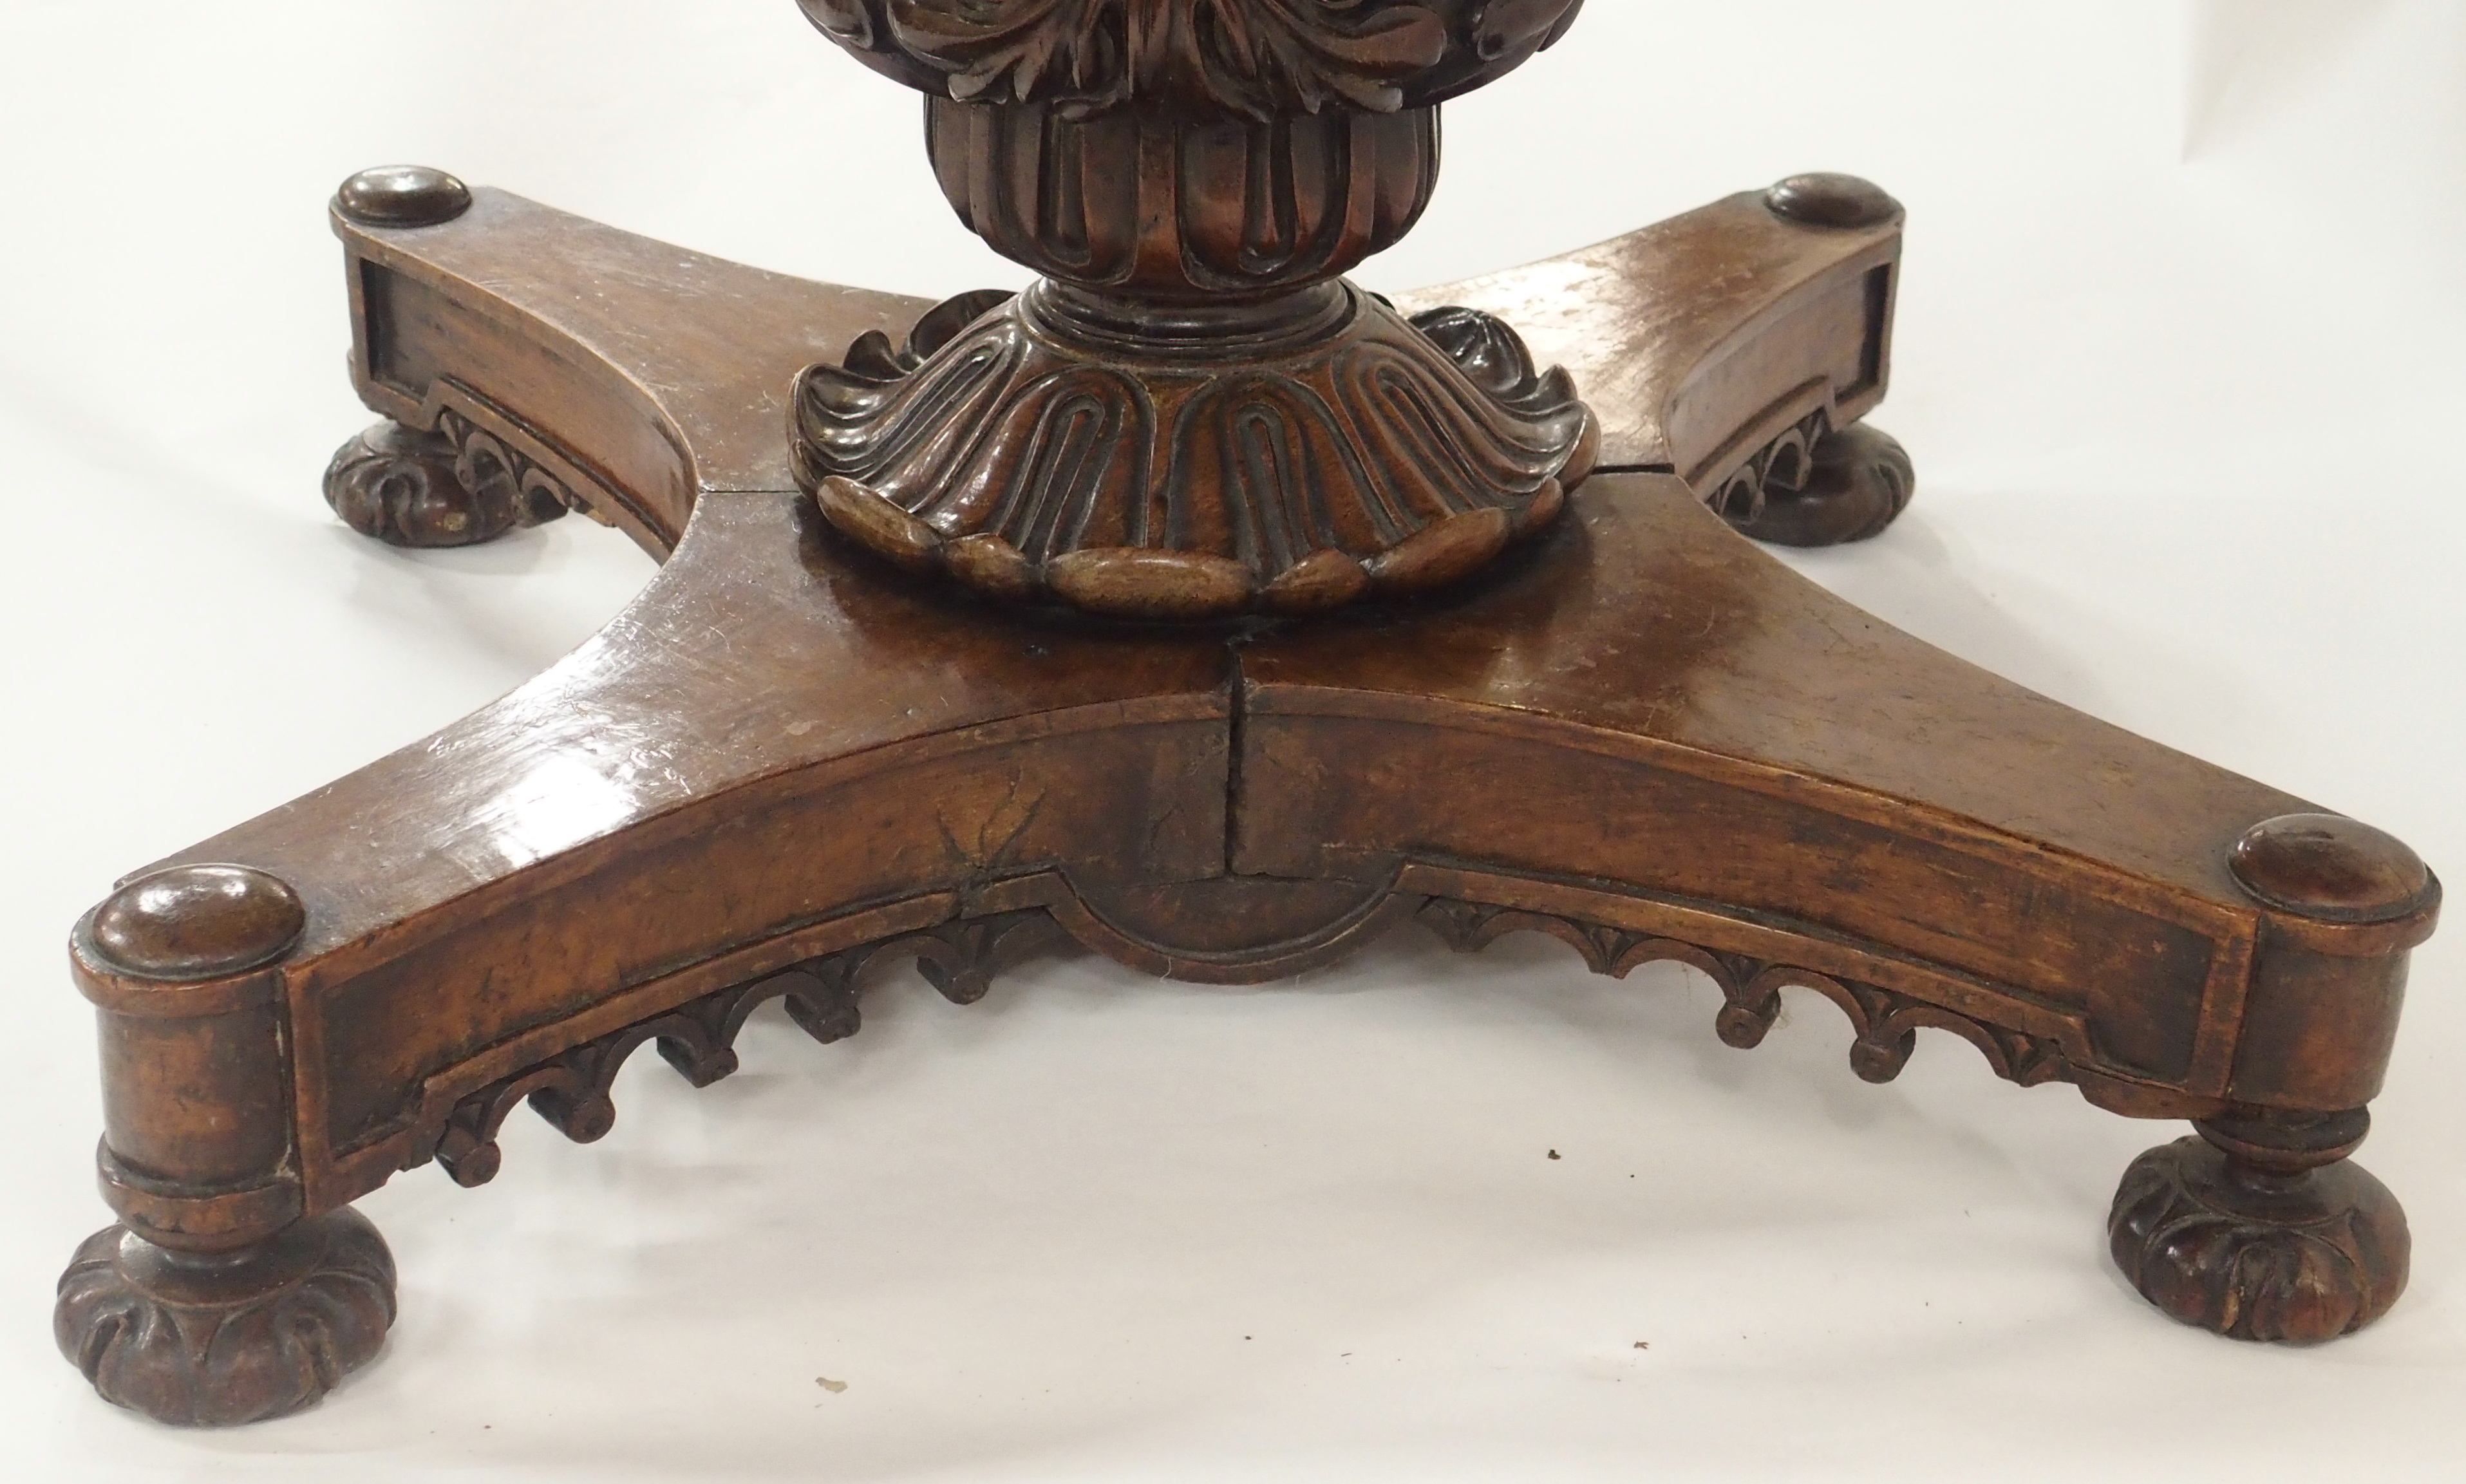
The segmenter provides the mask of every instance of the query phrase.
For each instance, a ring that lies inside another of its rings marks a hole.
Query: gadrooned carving
[[[869,65],[913,87],[964,102],[1055,102],[1081,113],[1153,101],[1260,118],[1342,107],[1380,113],[1432,104],[1502,76],[1565,34],[1582,0],[798,0],[814,25]]]
[[[258,1248],[230,1258],[193,1258],[156,1248],[113,1225],[84,1242],[58,1284],[54,1328],[59,1348],[107,1400],[179,1426],[234,1426],[281,1416],[313,1404],[376,1353],[394,1316],[395,1272],[390,1251],[373,1226],[348,1207],[303,1220]]]
[[[1101,360],[1036,290],[968,324],[943,309],[921,322],[905,357],[869,337],[840,367],[815,366],[799,379],[794,409],[797,474],[836,528],[884,557],[1006,598],[1056,600],[1093,612],[1140,618],[1210,618],[1252,610],[1295,613],[1334,607],[1369,594],[1411,594],[1457,580],[1555,518],[1598,454],[1598,427],[1562,371],[1538,371],[1513,330],[1472,309],[1437,309],[1410,321],[1348,284],[1330,289],[1324,326],[1306,326],[1284,351],[1231,363]]]
[[[947,198],[989,246],[1046,277],[1013,304],[961,328],[937,310],[912,371],[876,344],[804,373],[792,413],[799,479],[836,528],[881,555],[1009,600],[1054,601],[1119,618],[1191,619],[1324,610],[1374,594],[1413,594],[1460,579],[1550,520],[1597,457],[1599,431],[1562,372],[1536,373],[1513,331],[1460,311],[1421,332],[1340,276],[1410,232],[1437,181],[1439,101],[1501,75],[1565,32],[1580,6],[1567,0],[800,0],[814,23],[863,59],[928,93],[928,150]]]
[[[342,446],[329,465],[323,487],[328,504],[348,526],[365,535],[405,548],[440,548],[482,544],[516,528],[545,524],[582,505],[555,476],[459,415],[440,412],[435,431],[422,431],[390,421],[376,424]]]
[[[2155,1306],[2181,1321],[2240,1339],[2302,1343],[2324,1341],[2369,1325],[2396,1302],[2408,1281],[2410,1238],[2403,1211],[2386,1186],[2348,1159],[2290,1175],[2242,1168],[2200,1137],[2187,1137],[2145,1153],[2127,1170],[2110,1216],[2111,1250],[2119,1269]]]

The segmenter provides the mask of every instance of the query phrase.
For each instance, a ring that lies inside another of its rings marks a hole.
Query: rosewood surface
[[[426,169],[370,171],[338,196],[361,395],[389,420],[338,454],[326,495],[357,529],[402,545],[462,544],[577,510],[622,530],[666,565],[609,629],[530,685],[437,735],[135,876],[77,926],[72,972],[99,1009],[107,1104],[101,1180],[121,1224],[88,1241],[60,1283],[57,1339],[108,1398],[174,1423],[235,1424],[304,1406],[374,1354],[394,1311],[391,1256],[348,1203],[426,1162],[471,1185],[498,1176],[502,1122],[525,1104],[577,1140],[610,1130],[616,1069],[646,1043],[697,1086],[729,1074],[745,1017],[773,1000],[820,1041],[859,1031],[863,972],[900,956],[963,1003],[1024,950],[1068,940],[1150,973],[1253,983],[1331,960],[1410,920],[1469,951],[1519,930],[1560,936],[1603,974],[1676,959],[1721,987],[1720,1038],[1754,1047],[1793,984],[1823,994],[1852,1022],[1854,1073],[1889,1081],[1929,1026],[1961,1036],[2015,1083],[2070,1082],[2101,1109],[2197,1126],[2127,1171],[2109,1229],[2117,1263],[2166,1313],[2245,1339],[2326,1340],[2385,1314],[2406,1283],[2407,1225],[2389,1192],[2353,1164],[2395,1037],[2409,953],[2436,922],[2438,881],[2394,838],[2074,712],[1900,634],[1793,574],[1741,536],[1821,544],[1881,530],[1914,487],[1907,454],[1860,421],[1887,391],[1903,217],[1882,191],[1842,176],[1802,176],[1560,259],[1377,305],[1335,278],[1385,227],[1330,226],[1340,251],[1210,259],[1227,187],[1174,175],[1173,158],[1328,105],[1392,120],[1487,79],[1564,31],[1576,5],[1366,5],[1247,72],[1182,31],[1064,73],[1026,72],[983,8],[805,0],[833,38],[929,91],[935,128],[980,141],[936,161],[1051,181],[992,144],[1024,108],[1176,128],[1158,176],[1192,217],[1100,274],[1052,217],[986,216],[954,187],[971,224],[1057,274],[1042,297],[930,303],[787,279],[645,240]],[[1109,402],[1026,397],[1030,453],[929,459],[1010,425],[929,405],[859,469],[819,415],[868,420],[1025,337],[1144,408],[1219,397],[1264,461],[1134,460]],[[1081,501],[1076,523],[993,517],[944,477],[969,466],[1017,501]],[[1342,300],[1343,334],[1382,337],[1385,377],[1347,383],[1318,310]],[[1211,517],[1106,528],[1103,502],[1134,487]],[[1381,520],[1295,520],[1338,487],[1387,511]],[[1128,305],[1131,341],[1099,354],[1100,328]],[[1359,480],[1291,476],[1352,459]]]

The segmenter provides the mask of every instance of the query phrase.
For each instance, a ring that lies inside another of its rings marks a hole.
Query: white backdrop
[[[580,1149],[518,1113],[498,1183],[470,1193],[423,1169],[364,1202],[401,1261],[403,1315],[382,1361],[305,1417],[227,1434],[177,1434],[101,1405],[50,1348],[50,1281],[103,1212],[90,1177],[99,1116],[91,1021],[62,969],[64,931],[117,875],[413,740],[535,673],[610,617],[651,569],[620,537],[574,520],[470,552],[402,554],[351,536],[316,495],[331,447],[369,420],[347,390],[342,283],[323,203],[354,168],[415,159],[692,247],[816,277],[932,294],[1020,280],[955,227],[924,170],[915,101],[838,56],[781,0],[10,0],[0,13],[0,485],[15,552],[0,591],[9,708],[0,954],[12,1029],[0,1281],[0,1476],[60,1479],[1301,1479],[2452,1477],[2466,1436],[2466,1181],[2459,1178],[2466,927],[2427,947],[2367,1163],[2398,1192],[2418,1233],[2413,1292],[2378,1329],[2310,1353],[2234,1345],[2168,1324],[2132,1296],[2101,1253],[2105,1205],[2131,1156],[2178,1133],[1996,1083],[1969,1049],[1935,1034],[1890,1089],[1853,1079],[1841,1018],[1810,1000],[1752,1057],[1716,1043],[1712,987],[1674,969],[1610,984],[1541,939],[1458,960],[1413,933],[1296,986],[1244,994],[1155,984],[1094,959],[1040,963],[961,1012],[900,971],[870,998],[864,1035],[825,1050],[766,1017],[735,1079],[697,1094],[645,1056],[620,1081],[616,1134]],[[1805,168],[1868,174],[1912,208],[1892,428],[1919,461],[1920,500],[1883,540],[1795,562],[1894,623],[2103,717],[2396,830],[2439,866],[2466,861],[2457,427],[2466,396],[2466,7],[2450,0],[1597,0],[1566,47],[1449,112],[1449,170],[1424,228],[1362,277],[1401,287],[1545,257]]]

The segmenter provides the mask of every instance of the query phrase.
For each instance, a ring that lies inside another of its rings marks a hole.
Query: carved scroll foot
[[[2359,1330],[2387,1313],[2407,1286],[2410,1239],[2403,1209],[2385,1185],[2346,1158],[2368,1123],[2361,1112],[2300,1122],[2223,1119],[2197,1124],[2202,1134],[2149,1151],[2126,1171],[2109,1221],[2114,1259],[2141,1293],[2172,1318],[2237,1339],[2316,1344]]]
[[[222,1428],[269,1419],[308,1407],[376,1354],[394,1316],[395,1273],[391,1254],[374,1226],[348,1207],[301,1221],[262,1244],[222,1254],[191,1254],[157,1247],[117,1225],[86,1240],[59,1282],[54,1330],[60,1349],[108,1401],[176,1426]]]
[[[1916,488],[1914,462],[1894,438],[1862,423],[1829,432],[1820,413],[1733,476],[1715,496],[1715,506],[1740,531],[1758,541],[1802,548],[1826,547],[1869,539],[1888,528],[1909,505]]]
[[[386,420],[369,429],[339,449],[324,479],[325,501],[347,525],[363,534],[403,548],[442,548],[485,544],[519,527],[536,526],[564,515],[572,501],[554,480],[525,468],[491,438],[447,414],[434,432],[425,432]]]

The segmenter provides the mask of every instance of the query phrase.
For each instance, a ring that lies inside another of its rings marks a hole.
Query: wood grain
[[[71,973],[99,1011],[106,1124],[97,1169],[119,1224],[86,1243],[60,1284],[55,1338],[107,1397],[174,1423],[234,1423],[304,1406],[375,1352],[392,1316],[392,1260],[347,1203],[431,1160],[466,1185],[499,1176],[501,1126],[522,1105],[584,1141],[613,1127],[616,1071],[646,1044],[698,1086],[730,1074],[745,1016],[773,1000],[820,1041],[857,1033],[866,966],[904,956],[962,1003],[1022,955],[1071,941],[1158,976],[1249,984],[1333,961],[1412,921],[1469,952],[1517,931],[1553,934],[1605,975],[1676,960],[1720,987],[1720,1038],[1754,1047],[1795,985],[1849,1017],[1857,1076],[1889,1081],[1936,1027],[2024,1087],[2060,1081],[2126,1116],[2196,1119],[2201,1138],[2155,1150],[2127,1174],[2109,1229],[2117,1262],[2169,1315],[2239,1338],[2317,1341],[2377,1318],[2404,1288],[2409,1236],[2397,1202],[2351,1162],[2394,1047],[2410,953],[2437,922],[2439,881],[2394,838],[2075,712],[1905,636],[1791,573],[1739,534],[1822,544],[1882,530],[1915,487],[1907,453],[1861,421],[1888,389],[1902,213],[1865,181],[1804,175],[1563,258],[1381,304],[1337,276],[1411,225],[1434,177],[1436,103],[1524,61],[1574,20],[1574,2],[1014,6],[804,0],[834,40],[932,95],[935,165],[970,225],[1054,278],[1027,294],[928,303],[790,279],[672,248],[416,167],[370,171],[338,193],[360,393],[388,422],[345,448],[327,495],[358,529],[410,546],[483,540],[573,508],[621,529],[666,565],[607,630],[529,685],[435,735],[132,877],[76,927]],[[1262,26],[1246,73],[1190,20]],[[950,452],[1010,423],[1046,430],[974,461]],[[1023,377],[965,375],[1040,337]],[[1314,443],[1279,413],[1332,408]]]

